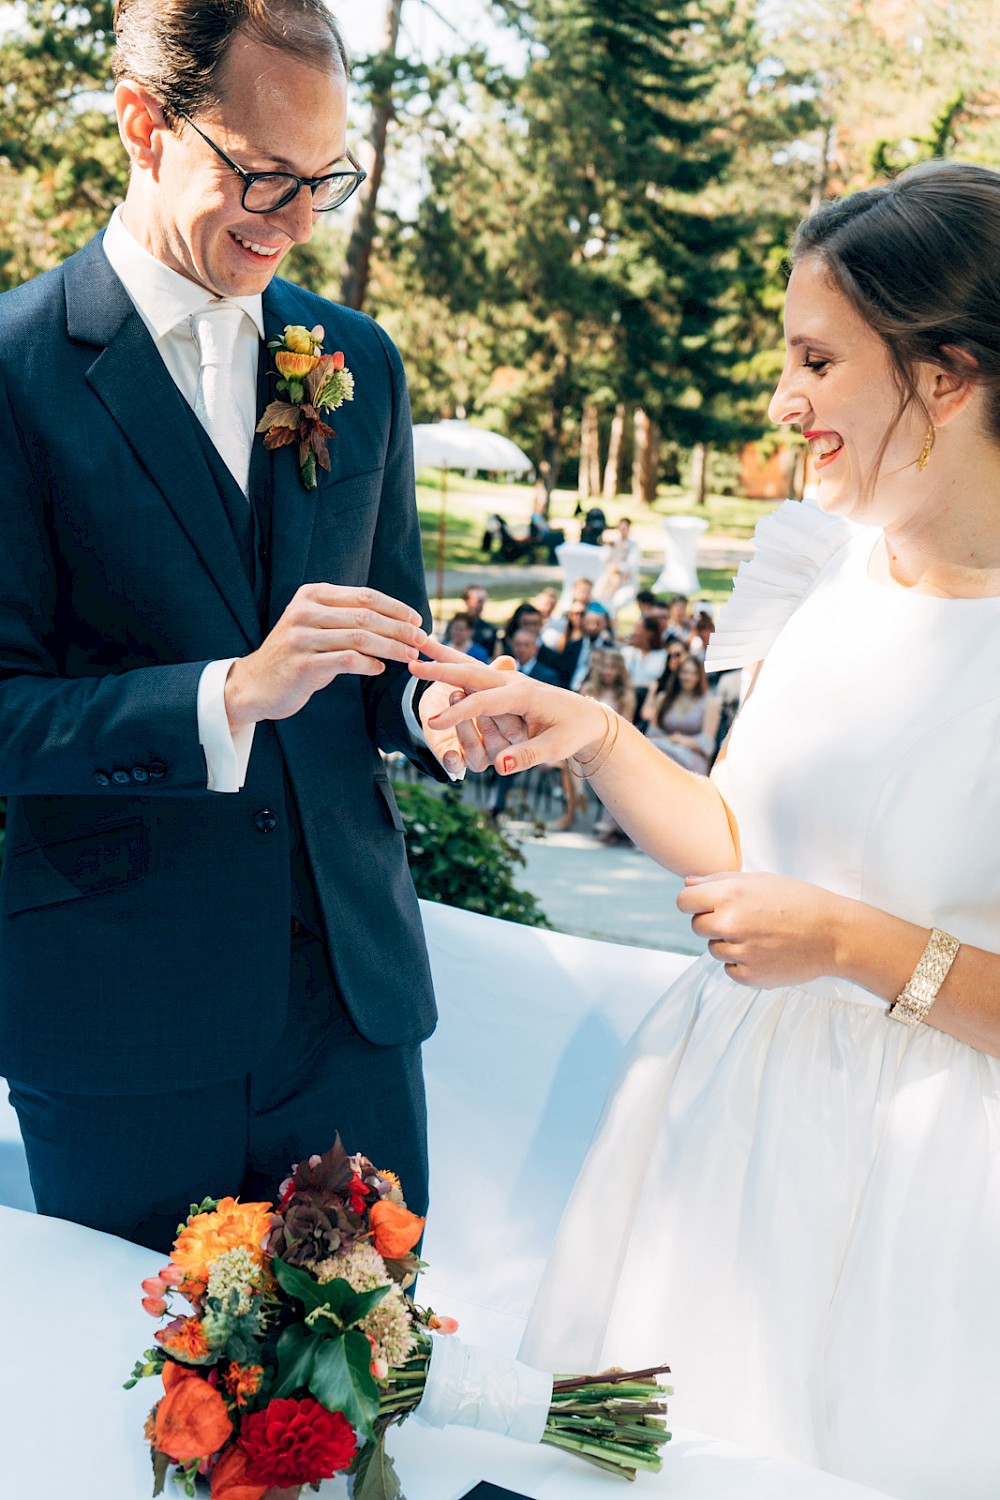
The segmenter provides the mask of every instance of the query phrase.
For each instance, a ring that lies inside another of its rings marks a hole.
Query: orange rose
[[[249,1461],[245,1452],[238,1444],[234,1444],[225,1451],[213,1470],[211,1480],[211,1500],[260,1500],[267,1491],[269,1485],[251,1483],[246,1476]]]
[[[403,1258],[420,1239],[426,1220],[414,1214],[404,1207],[385,1199],[373,1205],[369,1215],[374,1237],[374,1247],[383,1258],[394,1260]]]
[[[165,1393],[156,1410],[155,1447],[177,1463],[213,1455],[231,1436],[233,1427],[220,1393],[198,1376],[171,1363],[164,1367],[163,1374]]]
[[[288,351],[278,351],[275,356],[275,363],[281,375],[287,378],[303,379],[315,368],[319,361],[319,356],[296,353]]]

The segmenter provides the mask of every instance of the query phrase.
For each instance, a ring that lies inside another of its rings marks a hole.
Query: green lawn
[[[446,572],[482,568],[486,561],[480,545],[486,521],[493,511],[502,515],[516,535],[525,532],[532,507],[533,487],[529,484],[504,484],[450,473],[448,479],[444,564]],[[648,552],[658,553],[660,524],[666,516],[684,514],[706,518],[713,536],[743,541],[752,537],[757,521],[775,507],[776,502],[751,500],[743,497],[710,495],[704,508],[692,506],[688,492],[676,486],[664,487],[652,507],[637,506],[630,495],[620,495],[614,502],[601,503],[611,525],[625,515],[633,521],[633,531]],[[441,498],[440,474],[433,470],[422,470],[418,476],[417,497],[426,571],[432,578],[436,570]],[[524,576],[524,565],[513,563],[489,578],[491,601],[486,614],[497,623],[506,618],[514,604],[537,591],[538,583]],[[555,490],[549,515],[553,525],[564,527],[570,537],[576,537],[580,523],[573,516],[577,501],[574,491]],[[728,597],[735,566],[701,567],[702,593],[718,604]],[[442,615],[445,619],[460,606],[460,600],[452,594],[445,599]],[[652,584],[658,568],[643,573],[644,586]]]

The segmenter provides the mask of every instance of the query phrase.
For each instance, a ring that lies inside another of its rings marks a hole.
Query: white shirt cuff
[[[250,724],[233,733],[230,728],[225,703],[225,686],[230,668],[236,658],[212,662],[205,668],[199,681],[197,703],[198,735],[206,759],[209,791],[224,793],[238,793],[245,783],[256,725]]]
[[[438,759],[436,752],[431,749],[423,730],[414,701],[415,692],[418,685],[417,679],[412,678],[404,691],[401,702],[405,724],[412,740],[416,746],[427,750]],[[452,783],[463,781],[467,772],[464,763],[457,774],[450,773],[439,761]]]

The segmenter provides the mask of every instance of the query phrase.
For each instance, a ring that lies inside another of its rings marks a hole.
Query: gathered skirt
[[[656,1004],[631,1041],[567,1210],[525,1335],[522,1359],[559,1371],[671,1363],[676,1392],[671,1411],[677,1424],[821,1467],[908,1500],[995,1500],[1000,1493],[1000,1062],[926,1026],[908,1028],[887,1018],[885,1002],[854,985],[834,979],[761,992],[737,985],[706,955]]]

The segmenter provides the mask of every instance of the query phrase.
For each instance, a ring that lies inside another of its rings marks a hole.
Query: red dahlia
[[[247,1456],[247,1478],[253,1483],[281,1487],[316,1483],[348,1468],[353,1461],[357,1448],[356,1433],[342,1413],[331,1413],[312,1397],[304,1399],[274,1399],[263,1410],[243,1418],[240,1442]]]

